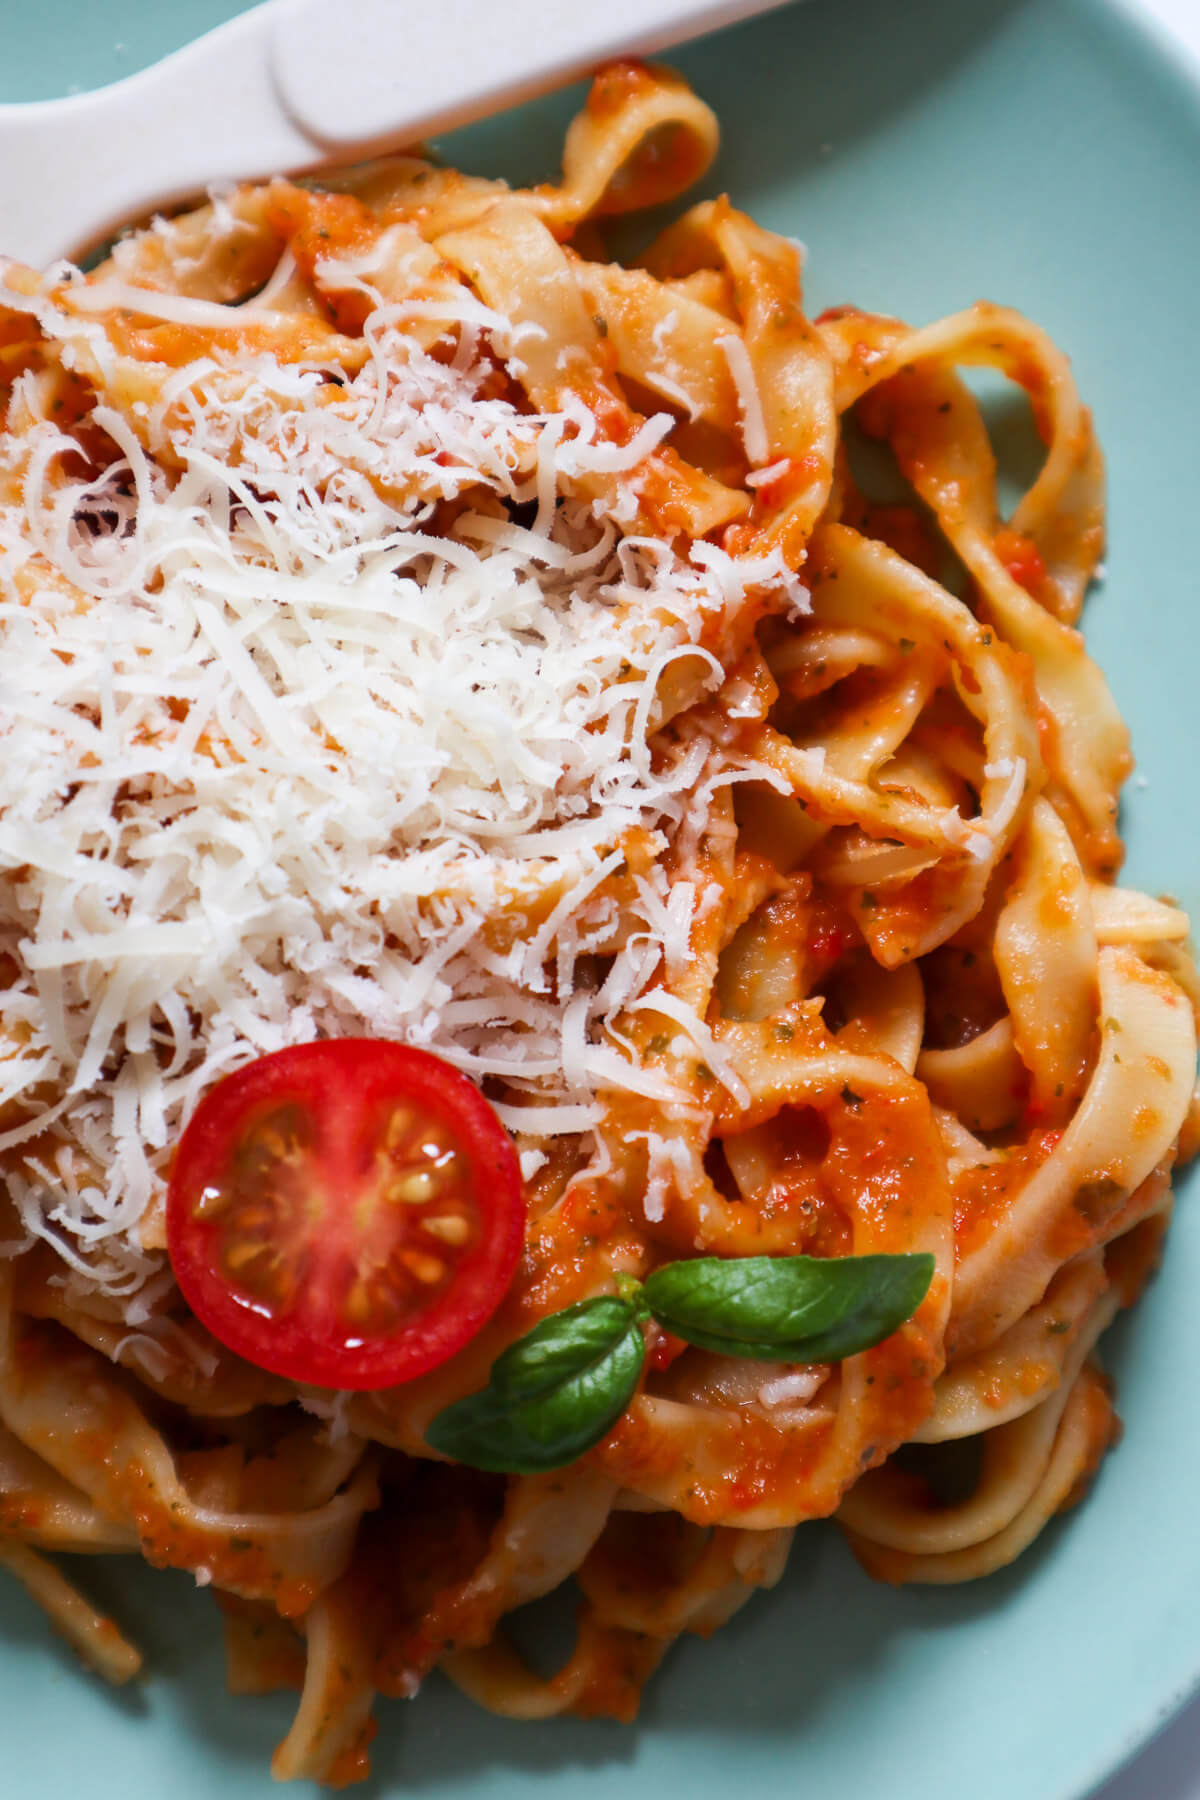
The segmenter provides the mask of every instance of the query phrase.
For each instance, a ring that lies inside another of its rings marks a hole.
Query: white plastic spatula
[[[270,0],[137,74],[107,88],[54,101],[0,106],[0,253],[38,266],[83,251],[129,221],[193,195],[211,183],[292,171],[377,153],[495,112],[619,55],[649,54],[783,4],[783,0],[430,0]]]

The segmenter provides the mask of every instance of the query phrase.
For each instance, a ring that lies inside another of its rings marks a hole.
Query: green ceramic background
[[[1200,852],[1193,781],[1199,629],[1193,616],[1200,340],[1195,330],[1200,254],[1200,98],[1128,25],[1089,0],[813,0],[690,49],[675,58],[723,117],[726,147],[714,179],[765,222],[808,241],[813,306],[850,298],[921,321],[986,295],[1025,308],[1070,350],[1109,457],[1113,523],[1106,584],[1088,605],[1087,630],[1134,731],[1144,789],[1129,788],[1130,876],[1200,909]],[[1075,1800],[1136,1747],[1200,1681],[1200,1453],[1193,1372],[1200,1363],[1200,1223],[1194,1191],[1178,1216],[1165,1269],[1143,1308],[1109,1337],[1128,1432],[1083,1510],[1051,1529],[1019,1566],[970,1589],[896,1591],[873,1587],[827,1528],[802,1531],[786,1581],[706,1645],[691,1641],[673,1655],[632,1730],[603,1724],[510,1725],[485,1718],[434,1679],[415,1704],[386,1708],[370,1794],[409,1793],[438,1800],[724,1799],[731,1790],[765,1800],[806,1793],[828,1800]],[[0,1790],[8,1800],[245,1800],[271,1792],[266,1759],[285,1727],[289,1703],[227,1698],[211,1604],[184,1577],[98,1563],[85,1571],[89,1587],[124,1618],[150,1651],[151,1679],[115,1698],[81,1675],[15,1589],[0,1592]],[[115,79],[241,9],[234,0],[7,0],[0,99],[37,98]],[[569,101],[562,96],[465,135],[452,148],[468,165],[525,177],[548,174]]]

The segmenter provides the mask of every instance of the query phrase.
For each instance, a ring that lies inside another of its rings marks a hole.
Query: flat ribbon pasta
[[[234,1692],[299,1691],[272,1773],[340,1785],[367,1775],[376,1699],[411,1696],[434,1669],[504,1717],[634,1716],[643,1686],[677,1637],[710,1634],[782,1574],[795,1528],[833,1515],[867,1569],[886,1581],[959,1582],[1004,1566],[1085,1489],[1117,1426],[1096,1343],[1160,1254],[1176,1164],[1200,1147],[1196,974],[1176,904],[1114,886],[1129,735],[1075,625],[1104,546],[1104,462],[1065,355],[1029,320],[988,302],[920,327],[849,308],[805,316],[800,248],[715,196],[691,205],[629,264],[608,260],[606,222],[675,199],[712,165],[717,121],[672,71],[622,63],[601,72],[565,139],[561,181],[521,191],[405,154],[315,179],[247,184],[128,236],[91,272],[0,265],[0,617],[7,669],[0,835],[0,1560],[102,1676],[129,1680],[141,1657],[53,1559],[135,1551],[217,1590]],[[513,1136],[527,1192],[526,1253],[506,1299],[477,1336],[419,1379],[373,1393],[299,1388],[234,1358],[190,1317],[168,1265],[164,1197],[173,1144],[210,1081],[281,1044],[352,1033],[419,1042],[474,1077]],[[425,1442],[437,1413],[483,1387],[498,1356],[545,1316],[685,1258],[929,1253],[935,1276],[915,1314],[879,1344],[832,1365],[716,1355],[648,1324],[645,1373],[613,1430],[567,1468],[506,1478],[449,1463]],[[1022,389],[1046,449],[1040,472],[1005,519],[976,370]],[[553,1674],[530,1666],[505,1621],[575,1582],[575,1644]],[[871,458],[889,457],[908,497],[875,494]]]

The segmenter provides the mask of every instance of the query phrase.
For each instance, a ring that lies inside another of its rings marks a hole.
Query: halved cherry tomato
[[[492,1316],[506,1292],[523,1245],[525,1212],[515,1149],[494,1111],[465,1077],[432,1054],[395,1043],[352,1038],[312,1042],[262,1057],[221,1080],[201,1101],[180,1142],[170,1174],[167,1205],[168,1252],[181,1290],[198,1318],[228,1347],[260,1367],[305,1384],[362,1391],[402,1383],[445,1361]]]

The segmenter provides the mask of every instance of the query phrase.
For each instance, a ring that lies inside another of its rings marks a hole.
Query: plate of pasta
[[[264,1793],[268,1778],[459,1796],[756,1791],[1076,1800],[1112,1771],[1200,1681],[1190,1419],[1200,1245],[1185,1166],[1200,1144],[1191,925],[1200,896],[1189,766],[1196,629],[1188,611],[1192,267],[1175,225],[1200,165],[1200,100],[1119,15],[1090,2],[812,0],[650,64],[631,63],[436,145],[340,171],[227,187],[117,240],[85,269],[0,264],[0,1154],[0,1556],[6,1771],[15,1794]],[[168,47],[117,5],[47,47],[30,20],[8,99],[108,78]],[[178,41],[238,9],[188,2],[169,21]]]

